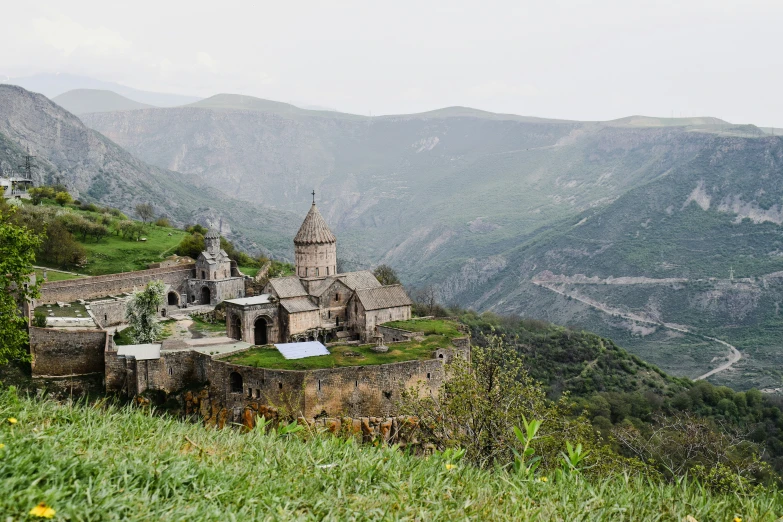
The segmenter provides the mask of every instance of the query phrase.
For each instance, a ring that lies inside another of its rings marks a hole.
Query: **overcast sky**
[[[783,126],[783,0],[719,0],[589,1],[528,0],[460,2],[392,1],[266,2],[137,0],[132,2],[30,0],[4,3],[0,31],[0,75],[22,76],[45,72],[68,72],[121,83],[140,89],[206,96],[222,92],[239,93],[283,101],[319,105],[362,114],[408,113],[455,105],[526,115],[585,120],[605,120],[636,114],[663,116],[717,116],[736,123]]]

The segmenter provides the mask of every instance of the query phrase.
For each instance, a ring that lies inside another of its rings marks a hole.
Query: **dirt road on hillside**
[[[698,376],[693,380],[703,380],[711,376],[730,368],[741,359],[742,355],[740,351],[734,346],[722,340],[712,337],[692,332],[687,326],[679,325],[652,320],[637,314],[624,312],[610,307],[592,299],[583,297],[578,295],[574,295],[554,287],[554,284],[546,281],[530,280],[535,285],[541,287],[558,294],[578,301],[602,312],[607,314],[621,317],[632,321],[655,325],[685,334],[693,335],[719,343],[729,348],[730,352],[728,361],[702,375]]]

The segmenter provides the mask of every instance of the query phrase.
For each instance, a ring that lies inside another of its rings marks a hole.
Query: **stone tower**
[[[329,228],[313,201],[311,208],[294,239],[295,253],[296,275],[300,277],[318,277],[336,275],[336,238]]]
[[[205,251],[213,255],[217,255],[221,251],[220,244],[220,234],[214,228],[210,228],[206,235],[204,236],[205,244]]]

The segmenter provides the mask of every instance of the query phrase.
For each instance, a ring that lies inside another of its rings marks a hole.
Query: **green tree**
[[[377,266],[373,273],[375,276],[382,285],[389,285],[400,284],[400,281],[395,271],[391,266],[384,264]]]
[[[523,449],[513,435],[515,426],[523,426],[525,418],[542,420],[541,435],[546,437],[537,443],[536,454],[541,456],[543,469],[552,469],[558,464],[559,454],[565,447],[565,440],[577,443],[594,444],[594,431],[591,425],[582,418],[570,419],[567,399],[555,402],[549,400],[543,388],[530,377],[515,349],[498,336],[491,333],[472,349],[471,363],[459,357],[448,366],[449,380],[442,385],[438,394],[431,395],[424,389],[412,388],[402,394],[402,413],[419,418],[422,437],[432,443],[439,449],[458,447],[466,451],[466,458],[481,466],[506,465],[513,461],[515,452]]]
[[[48,225],[46,229],[45,237],[38,252],[42,261],[48,262],[64,268],[82,266],[85,262],[87,257],[87,253],[84,247],[76,241],[71,233],[60,221],[55,220]]]
[[[204,236],[199,233],[193,233],[184,237],[178,245],[176,253],[181,256],[188,256],[196,259],[201,252],[205,249],[205,245]]]
[[[28,338],[26,327],[26,321],[18,305],[25,300],[38,296],[38,284],[30,284],[29,276],[32,272],[36,251],[41,241],[40,237],[29,230],[12,222],[11,217],[15,210],[4,205],[0,209],[0,281],[0,351],[0,364],[6,364],[9,360],[18,359],[23,360],[30,356],[24,351]]]
[[[159,308],[164,303],[164,283],[161,281],[150,281],[144,290],[136,293],[129,299],[126,308],[126,318],[130,326],[132,339],[137,343],[152,343],[156,341],[159,336],[162,328],[160,324],[156,319],[156,315]]]
[[[55,200],[60,206],[64,206],[72,201],[72,197],[71,196],[68,192],[63,191],[56,193]]]
[[[135,207],[136,214],[140,217],[145,224],[149,221],[153,219],[155,214],[154,209],[152,205],[148,203],[143,203],[145,204],[140,204]]]

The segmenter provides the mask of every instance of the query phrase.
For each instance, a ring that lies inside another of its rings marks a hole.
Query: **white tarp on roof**
[[[117,352],[118,356],[132,356],[136,358],[136,360],[145,360],[160,359],[160,354],[161,344],[141,344],[137,345],[133,345],[117,346]]]
[[[306,342],[275,344],[275,346],[286,359],[298,359],[316,356],[330,355],[330,353],[326,347],[321,343],[317,341],[309,341]]]

